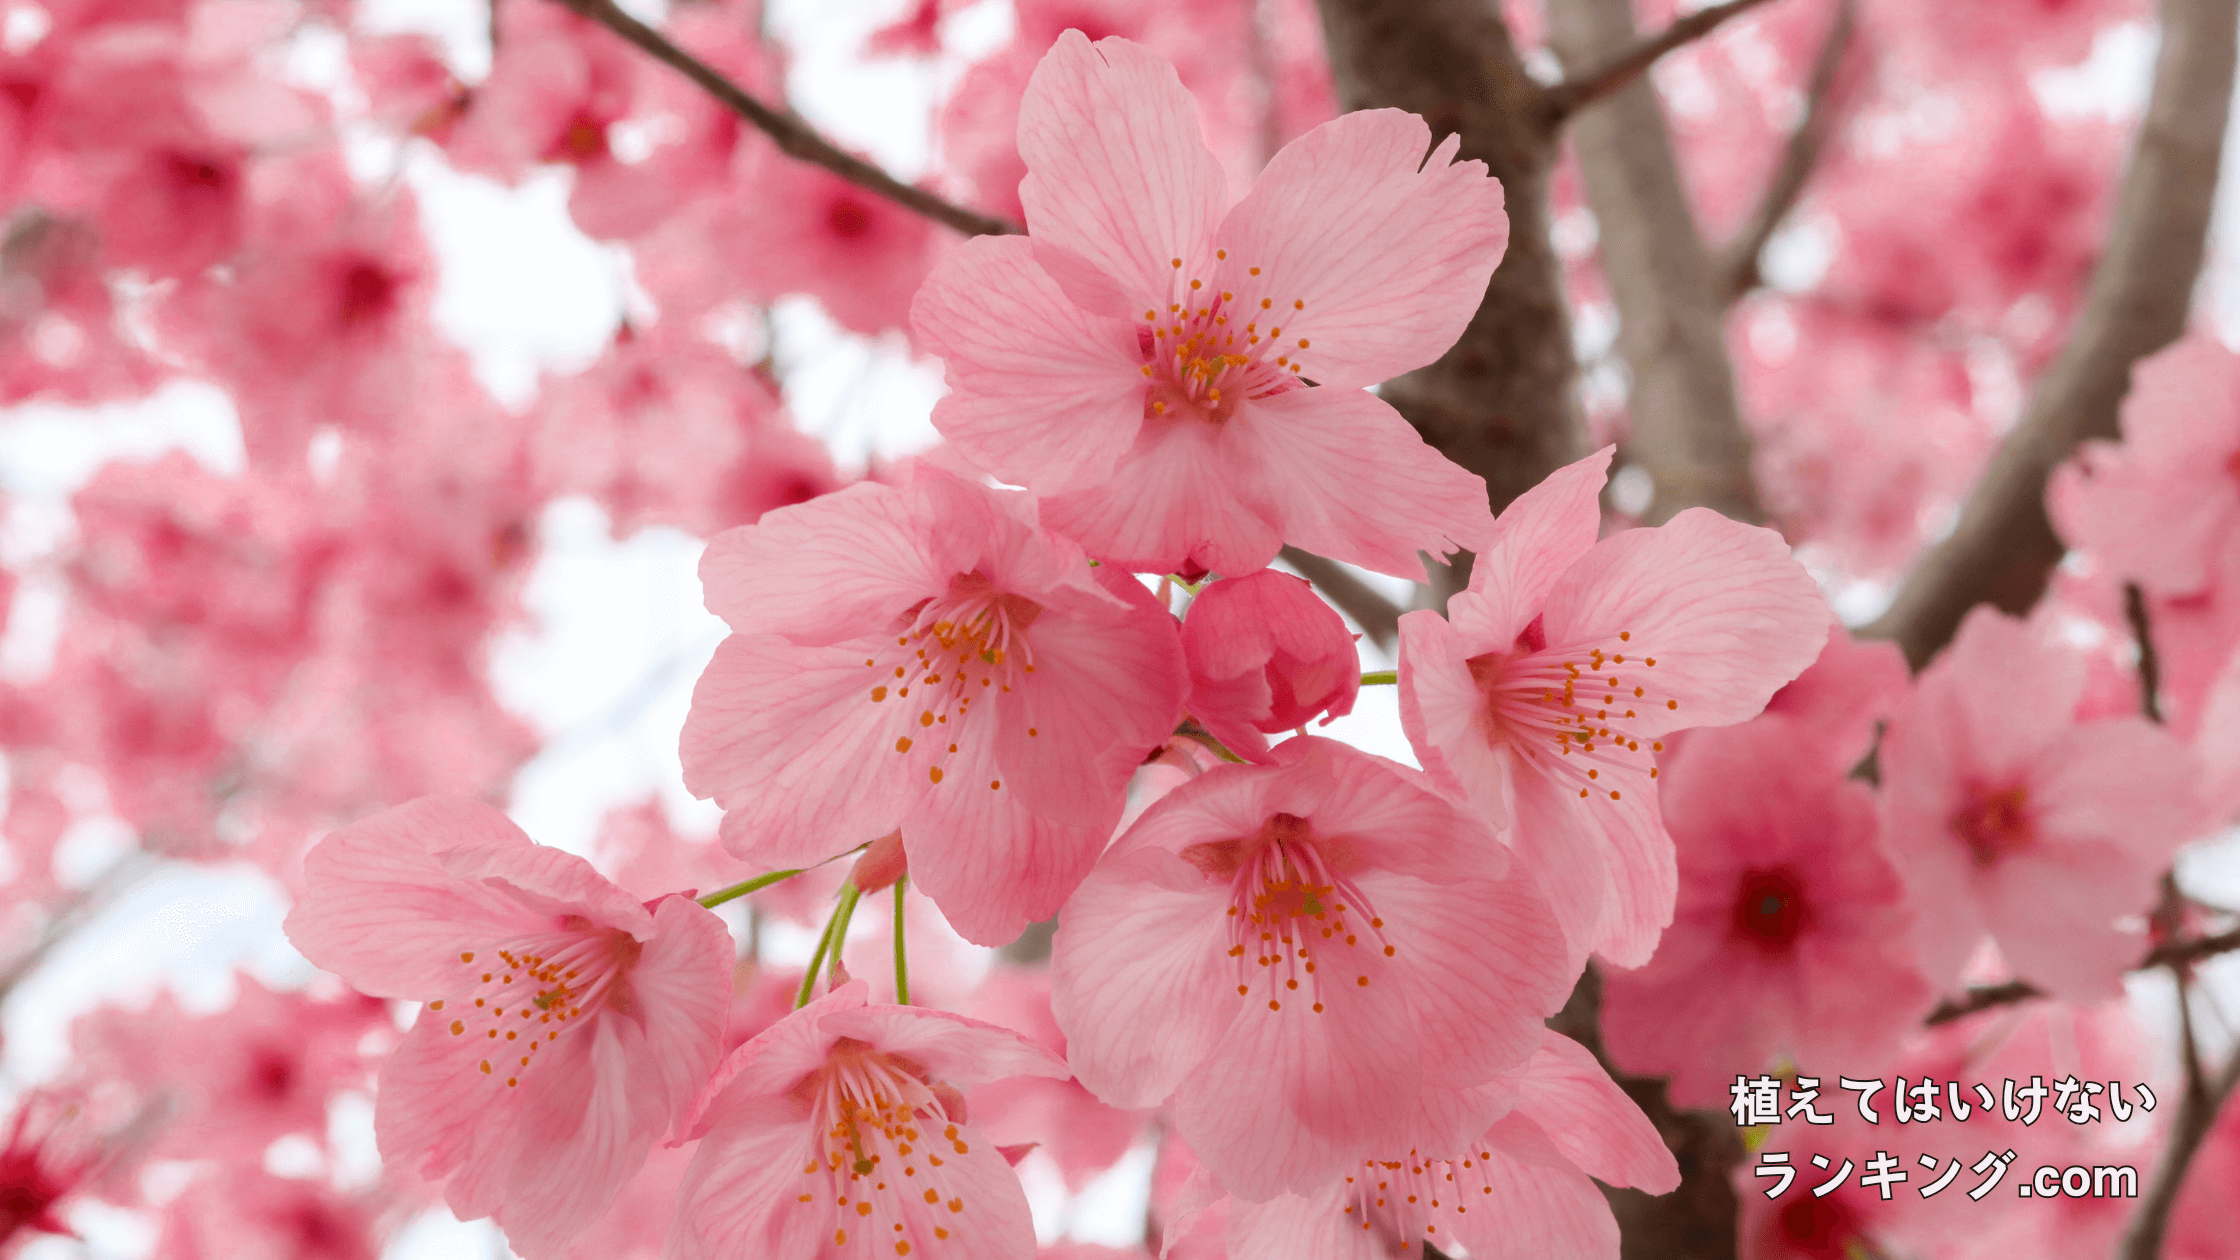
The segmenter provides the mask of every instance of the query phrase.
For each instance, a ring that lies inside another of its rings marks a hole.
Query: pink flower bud
[[[1191,677],[1190,713],[1227,747],[1249,760],[1268,760],[1267,734],[1298,728],[1320,713],[1325,722],[1350,712],[1359,688],[1359,664],[1353,638],[1337,613],[1315,596],[1305,580],[1270,569],[1208,585],[1190,606],[1181,635]]]
[[[868,894],[880,891],[892,886],[907,873],[907,859],[899,829],[871,842],[864,850],[854,866],[850,879],[861,893]]]

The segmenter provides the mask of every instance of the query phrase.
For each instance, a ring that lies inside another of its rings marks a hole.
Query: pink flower
[[[1768,699],[1764,713],[1789,720],[1791,732],[1814,743],[1823,753],[1827,768],[1846,774],[1872,750],[1882,725],[1908,692],[1912,678],[1900,651],[1893,643],[1856,639],[1838,623],[1832,623],[1825,646],[1813,664]]]
[[[2207,589],[2224,551],[2240,546],[2240,448],[2240,358],[2206,334],[2196,334],[2138,364],[2121,411],[2123,443],[2090,442],[2075,462],[2063,468],[2048,499],[2067,538],[2095,553],[2110,568],[2156,595],[2185,597]]]
[[[1531,1058],[1469,1094],[1490,1127],[1444,1158],[1412,1151],[1363,1160],[1341,1181],[1308,1196],[1288,1195],[1261,1204],[1230,1203],[1227,1215],[1227,1260],[1376,1260],[1414,1252],[1420,1241],[1451,1251],[1458,1242],[1475,1256],[1525,1256],[1615,1260],[1619,1244],[1619,1227],[1595,1180],[1661,1194],[1679,1185],[1679,1168],[1654,1127],[1581,1045],[1545,1029]]]
[[[1319,737],[1298,737],[1274,748],[1271,767],[1224,765],[1174,789],[1118,840],[1063,910],[1054,945],[1054,1009],[1082,1083],[1114,1107],[1149,1107],[1171,1099],[1176,1127],[1222,1184],[1250,1200],[1321,1189],[1367,1150],[1459,1147],[1476,1134],[1459,1094],[1522,1060],[1538,1043],[1540,1018],[1560,1004],[1569,986],[1560,933],[1541,894],[1486,828],[1407,769]]]
[[[1390,407],[1361,388],[1430,362],[1462,333],[1507,242],[1498,191],[1478,162],[1454,163],[1455,137],[1426,158],[1431,134],[1421,119],[1395,110],[1359,111],[1323,125],[1287,146],[1232,208],[1221,167],[1202,141],[1194,103],[1167,62],[1138,44],[1066,33],[1036,69],[1020,113],[1019,147],[1030,172],[1020,190],[1032,236],[970,240],[933,271],[912,310],[917,338],[945,359],[952,393],[937,405],[933,422],[974,464],[1047,497],[1045,519],[1095,555],[1134,570],[1245,573],[1264,566],[1286,542],[1399,576],[1420,576],[1419,550],[1441,554],[1480,541],[1488,526],[1483,482],[1437,455]]]
[[[863,982],[851,982],[791,1015],[732,1053],[696,1104],[687,1132],[701,1141],[681,1187],[669,1254],[677,1260],[738,1256],[811,1257],[947,1255],[1026,1260],[1034,1255],[1034,1234],[1024,1194],[1004,1154],[965,1125],[961,1089],[1006,1076],[1065,1076],[1064,1063],[1014,1033],[949,1013],[907,1006],[868,1005]]]
[[[1874,794],[1822,760],[1817,744],[1790,719],[1769,715],[1738,727],[1694,733],[1661,790],[1663,814],[1678,849],[1679,895],[1674,921],[1643,968],[1604,974],[1603,1030],[1609,1056],[1629,1072],[1668,1076],[1675,1105],[1719,1110],[1736,1073],[1756,1073],[1782,1063],[1839,1065],[1853,1076],[1873,1074],[1925,1012],[1933,996],[1906,943],[1912,920],[1897,871],[1877,840]]]
[[[1055,910],[1092,864],[1118,818],[1129,774],[1174,728],[1186,677],[1173,620],[1133,579],[1109,566],[1094,570],[1071,544],[1037,528],[1023,499],[933,473],[904,489],[864,483],[719,536],[700,566],[710,606],[734,629],[700,679],[681,742],[687,787],[724,805],[723,841],[740,857],[772,867],[808,866],[900,829],[913,878],[969,940],[998,945]]]
[[[446,1200],[462,1219],[493,1216],[516,1251],[533,1259],[557,1254],[603,1213],[654,1142],[678,1120],[715,1065],[730,995],[731,942],[721,920],[686,897],[670,896],[642,905],[572,855],[533,844],[497,810],[468,799],[426,799],[376,815],[326,837],[305,860],[305,894],[286,919],[287,935],[305,956],[374,995],[428,1002],[381,1074],[375,1132],[384,1158],[445,1184]]]
[[[1269,569],[1209,584],[1191,603],[1182,628],[1182,643],[1191,673],[1190,713],[1226,747],[1251,760],[1268,762],[1266,735],[1299,728],[1320,713],[1325,723],[1351,712],[1359,686],[1359,660],[1353,638],[1337,613],[1313,594],[1305,580]]]
[[[1625,531],[1597,543],[1598,497],[1610,456],[1608,448],[1557,472],[1513,502],[1500,518],[1494,543],[1477,557],[1469,589],[1450,600],[1447,617],[1421,610],[1400,619],[1401,721],[1421,763],[1439,784],[1502,828],[1554,901],[1574,954],[1595,950],[1620,967],[1645,962],[1673,910],[1675,859],[1657,809],[1655,757],[1672,731],[1744,721],[1819,654],[1830,621],[1827,605],[1777,534],[1693,508],[1659,528]]]
[[[2079,724],[2072,719],[2085,681],[2081,658],[1985,605],[1968,615],[1953,643],[1919,678],[1912,699],[1891,721],[1880,752],[1885,834],[1916,905],[1923,960],[1933,982],[1950,985],[1985,934],[1993,938],[2014,974],[2064,996],[2095,998],[2117,994],[2121,975],[2144,951],[2144,938],[2115,926],[2118,917],[2145,912],[2154,900],[2156,880],[2178,846],[2194,837],[2198,766],[2189,749],[2141,719],[2126,717]]]

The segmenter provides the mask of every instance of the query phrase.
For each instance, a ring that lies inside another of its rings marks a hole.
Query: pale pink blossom
[[[1813,742],[1824,755],[1826,767],[1847,774],[1872,750],[1881,727],[1907,693],[1912,680],[1901,651],[1890,642],[1854,638],[1840,623],[1832,623],[1825,646],[1813,664],[1769,698],[1764,714],[1787,719],[1794,734]]]
[[[1062,911],[1054,948],[1054,1009],[1078,1076],[1094,1094],[1118,1108],[1171,1103],[1174,1125],[1224,1186],[1250,1200],[1320,1189],[1365,1151],[1459,1146],[1476,1133],[1460,1094],[1524,1059],[1538,1043],[1540,1023],[1569,989],[1561,934],[1541,893],[1484,826],[1412,771],[1331,741],[1303,736],[1276,746],[1272,766],[1224,765],[1175,788],[1118,840]]]
[[[1421,1241],[1448,1251],[1460,1244],[1473,1256],[1614,1260],[1619,1250],[1619,1226],[1595,1181],[1661,1194],[1679,1185],[1678,1165],[1651,1123],[1578,1042],[1545,1030],[1536,1049],[1523,1063],[1470,1092],[1471,1105],[1488,1118],[1486,1130],[1450,1152],[1379,1152],[1318,1193],[1227,1204],[1227,1260],[1379,1260],[1413,1253]]]
[[[1437,782],[1501,829],[1552,898],[1576,956],[1593,949],[1621,967],[1644,962],[1672,913],[1675,879],[1672,844],[1659,817],[1655,782],[1663,737],[1686,728],[1734,724],[1758,713],[1772,694],[1812,662],[1825,641],[1830,614],[1814,583],[1777,534],[1692,508],[1657,528],[1625,531],[1598,542],[1600,492],[1611,453],[1607,449],[1552,474],[1505,509],[1492,545],[1479,553],[1468,590],[1450,599],[1447,616],[1415,611],[1400,621],[1399,682],[1402,724],[1422,764]]]
[[[1137,571],[1245,573],[1265,565],[1285,542],[1402,577],[1420,574],[1419,550],[1440,554],[1480,541],[1489,524],[1483,483],[1426,446],[1393,409],[1361,388],[1431,361],[1462,333],[1507,242],[1499,190],[1478,162],[1454,162],[1456,136],[1434,151],[1423,120],[1392,109],[1350,113],[1286,145],[1242,200],[1232,203],[1220,165],[1203,143],[1194,102],[1163,58],[1123,39],[1091,43],[1069,31],[1037,67],[1019,116],[1029,237],[977,237],[942,262],[919,293],[912,318],[918,340],[945,358],[951,393],[937,405],[933,423],[977,466],[1046,497],[1045,519],[1099,557]]]
[[[1024,1193],[1003,1152],[966,1125],[961,1090],[1007,1076],[1065,1076],[1064,1062],[1014,1033],[953,1014],[916,1007],[867,1004],[865,984],[852,981],[789,1016],[731,1054],[697,1102],[684,1132],[701,1140],[678,1196],[669,1254],[675,1260],[738,1256],[855,1257],[963,1256],[1030,1260],[1035,1236]]]
[[[1351,712],[1360,685],[1359,660],[1353,637],[1336,611],[1316,596],[1305,580],[1272,569],[1209,583],[1192,601],[1183,622],[1182,643],[1191,673],[1190,713],[1229,750],[1253,761],[1267,761],[1268,735],[1302,727],[1320,714],[1323,724]]]
[[[2078,723],[2074,716],[2085,678],[2081,659],[2034,627],[1984,606],[1969,614],[1951,645],[1919,677],[1913,695],[1890,723],[1879,753],[1885,835],[1918,913],[1923,965],[1934,983],[1951,985],[1984,936],[1992,937],[2014,975],[2064,996],[2095,998],[2117,994],[2122,973],[2146,951],[2143,936],[2116,923],[2152,907],[2157,881],[2178,846],[2193,838],[2201,815],[2192,751],[2139,717]]]
[[[285,923],[290,940],[309,958],[371,994],[428,1003],[382,1071],[374,1128],[384,1159],[444,1185],[446,1201],[462,1219],[494,1217],[514,1248],[532,1260],[557,1254],[603,1213],[654,1142],[678,1122],[715,1065],[730,995],[731,941],[720,919],[683,896],[641,904],[572,855],[533,844],[496,809],[465,799],[427,799],[387,811],[330,835],[306,858],[305,891]]]
[[[1854,1076],[1873,1075],[1895,1055],[1896,1042],[1925,1015],[1933,995],[1907,943],[1912,917],[1896,868],[1878,841],[1874,794],[1823,758],[1817,741],[1793,719],[1770,714],[1737,727],[1692,733],[1661,785],[1661,810],[1677,849],[1679,888],[1674,919],[1644,967],[1604,974],[1602,1029],[1610,1059],[1631,1074],[1669,1077],[1670,1097],[1678,1106],[1718,1110],[1736,1073],[1755,1074],[1782,1064],[1833,1065]]]
[[[1137,582],[1109,566],[1093,569],[1075,546],[1038,528],[1025,499],[929,472],[905,488],[863,483],[721,535],[701,561],[708,603],[733,629],[698,683],[681,742],[687,787],[724,805],[723,840],[737,856],[771,868],[807,866],[900,830],[915,881],[968,940],[999,945],[1055,910],[1089,868],[1118,818],[1129,774],[1174,729],[1186,676],[1173,620]]]
[[[2195,333],[2136,365],[2121,411],[2122,443],[2092,442],[2057,477],[2048,499],[2069,542],[2091,550],[2104,565],[2153,594],[2174,597],[2203,593],[2226,552],[2240,549],[2240,380],[2240,358],[2207,333]]]

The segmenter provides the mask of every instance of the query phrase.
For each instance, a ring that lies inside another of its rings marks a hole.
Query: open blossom
[[[807,866],[900,830],[912,877],[968,940],[999,945],[1054,911],[1087,871],[1117,822],[1129,773],[1174,730],[1186,677],[1173,619],[1133,579],[1109,566],[1093,569],[1075,546],[1036,527],[1023,496],[1002,494],[931,472],[903,489],[864,483],[721,535],[700,566],[709,604],[733,629],[698,683],[681,742],[687,787],[724,805],[723,840],[737,856],[773,867]]]
[[[381,1074],[374,1127],[383,1158],[445,1185],[445,1198],[459,1218],[494,1217],[515,1250],[533,1260],[557,1254],[603,1212],[652,1146],[682,1115],[716,1063],[730,994],[731,940],[720,919],[682,895],[641,904],[573,855],[534,844],[497,810],[473,800],[419,800],[361,821],[325,838],[305,860],[305,890],[284,926],[302,954],[369,994],[428,1003]]]
[[[1661,1194],[1677,1186],[1680,1177],[1673,1156],[1648,1120],[1578,1042],[1545,1030],[1537,1048],[1523,1063],[1468,1093],[1489,1127],[1460,1147],[1437,1155],[1415,1151],[1364,1159],[1346,1177],[1315,1194],[1282,1196],[1264,1203],[1228,1203],[1226,1249],[1228,1260],[1379,1260],[1416,1253],[1420,1241],[1448,1250],[1460,1243],[1474,1256],[1564,1257],[1576,1260],[1615,1260],[1619,1246],[1619,1227],[1595,1180]],[[1173,1228],[1186,1233],[1193,1222],[1186,1215]]]
[[[1478,305],[1507,241],[1499,190],[1478,162],[1453,162],[1458,136],[1432,151],[1427,124],[1399,110],[1357,111],[1312,130],[1274,156],[1248,195],[1231,206],[1223,170],[1202,139],[1195,104],[1165,59],[1123,38],[1091,42],[1069,30],[1036,68],[1020,112],[1019,147],[1029,172],[1020,189],[1031,235],[970,240],[933,271],[912,309],[916,337],[945,359],[951,393],[936,406],[933,423],[976,465],[1046,497],[1045,519],[1095,555],[1139,571],[1244,573],[1264,566],[1286,542],[1383,572],[1420,576],[1419,550],[1440,554],[1479,542],[1490,524],[1482,480],[1440,457],[1366,387],[1431,361],[1455,341]]]
[[[1575,953],[1595,950],[1622,967],[1644,962],[1671,915],[1676,882],[1672,845],[1659,816],[1654,783],[1663,736],[1686,728],[1734,724],[1758,713],[1776,689],[1810,665],[1825,641],[1830,613],[1816,586],[1777,534],[1692,508],[1657,528],[1630,530],[1597,542],[1599,494],[1610,457],[1608,448],[1556,472],[1513,502],[1501,516],[1494,543],[1478,555],[1469,589],[1450,600],[1447,617],[1418,610],[1400,621],[1399,680],[1402,724],[1425,770],[1509,835],[1553,900]]]
[[[1119,839],[1063,910],[1054,944],[1054,1010],[1081,1082],[1110,1105],[1143,1108],[1171,1100],[1175,1126],[1222,1185],[1251,1200],[1322,1188],[1365,1151],[1458,1148],[1478,1133],[1461,1093],[1524,1059],[1539,1044],[1540,1019],[1560,1004],[1570,984],[1560,932],[1541,894],[1485,827],[1406,768],[1318,737],[1299,737],[1276,746],[1272,766],[1224,765],[1175,788]]]
[[[1611,1059],[1629,1072],[1667,1076],[1675,1105],[1717,1109],[1736,1073],[1769,1070],[1780,1064],[1840,1064],[1854,1075],[1871,1075],[1924,1013],[1933,997],[1908,944],[1911,917],[1897,872],[1878,840],[1874,794],[1821,758],[1821,746],[1791,718],[1769,715],[1736,727],[1695,733],[1661,789],[1661,808],[1677,847],[1679,888],[1675,917],[1646,966],[1604,976],[1603,1032]]]
[[[2048,496],[2066,539],[2093,552],[2117,572],[2158,596],[2186,596],[2208,588],[2225,549],[2240,548],[2240,377],[2240,358],[2207,334],[2195,334],[2137,364],[2121,412],[2123,443],[2092,442],[2056,476]]]
[[[2117,927],[2116,919],[2144,913],[2154,902],[2156,881],[2178,846],[2195,837],[2198,766],[2189,748],[2140,718],[2120,717],[2078,724],[2073,717],[2085,682],[2082,659],[2029,626],[1985,606],[1968,615],[1951,646],[1920,676],[1911,699],[1892,720],[1880,752],[1885,832],[1917,908],[1923,960],[1933,981],[1951,985],[1986,934],[2018,977],[2067,997],[2098,998],[2119,993],[2120,975],[2146,951],[2143,936]]]
[[[867,985],[855,980],[802,1008],[734,1051],[702,1094],[686,1131],[701,1140],[678,1196],[669,1254],[677,1260],[741,1257],[956,1257],[960,1260],[1029,1260],[1036,1248],[1025,1195],[1003,1152],[966,1126],[961,1090],[1009,1076],[1065,1077],[1065,1063],[1009,1030],[926,1008],[867,1004]]]
[[[1182,643],[1191,674],[1190,713],[1228,749],[1250,760],[1267,761],[1267,735],[1299,728],[1320,714],[1325,722],[1351,712],[1361,681],[1354,639],[1335,610],[1314,595],[1305,580],[1270,569],[1209,584],[1191,603],[1182,627]]]

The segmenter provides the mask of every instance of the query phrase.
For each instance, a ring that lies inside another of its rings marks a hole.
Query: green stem
[[[911,1004],[909,996],[905,938],[905,894],[907,879],[906,874],[894,884],[894,921],[893,925],[895,990],[897,1003],[903,1005]]]
[[[711,909],[726,902],[747,895],[801,873],[800,870],[781,870],[762,875],[698,898],[699,904]]]
[[[837,980],[841,965],[842,947],[861,893],[851,881],[842,885],[839,902],[835,912],[830,940],[830,949],[827,976],[827,991]]]
[[[1397,671],[1372,671],[1361,674],[1360,684],[1364,686],[1375,685],[1396,685],[1397,679]]]
[[[835,926],[841,923],[842,906],[852,911],[855,890],[852,882],[842,885],[842,900],[826,923],[797,993],[795,1010],[807,1005],[814,995],[817,976],[829,948],[836,959],[839,951],[833,947]]]

